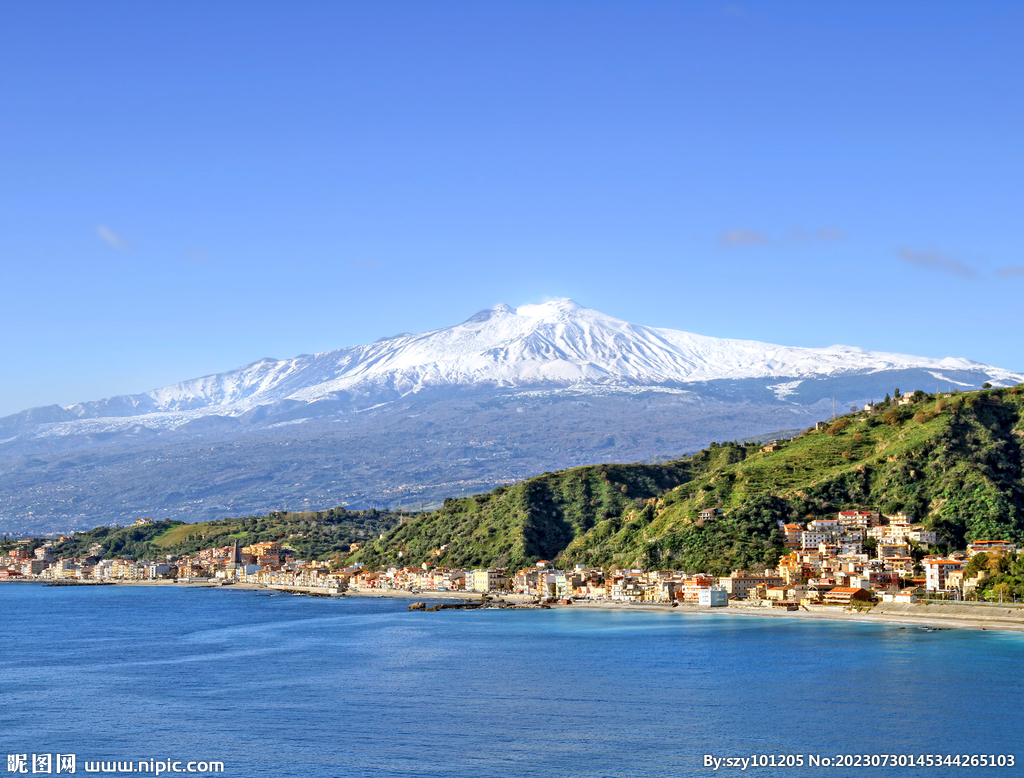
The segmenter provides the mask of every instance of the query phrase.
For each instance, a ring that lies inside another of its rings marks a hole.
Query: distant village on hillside
[[[775,568],[754,572],[738,570],[725,577],[695,571],[578,568],[562,571],[546,560],[513,572],[500,569],[447,569],[425,563],[418,567],[393,567],[375,572],[359,564],[334,570],[328,562],[297,560],[295,550],[275,542],[209,548],[189,556],[153,560],[103,559],[104,548],[96,544],[84,558],[54,559],[52,542],[29,551],[25,540],[0,559],[0,581],[31,580],[71,583],[170,581],[226,585],[237,583],[275,587],[298,587],[332,593],[351,591],[389,592],[512,593],[531,596],[542,602],[584,600],[632,603],[683,604],[720,607],[737,600],[772,608],[799,609],[831,605],[846,606],[875,601],[916,602],[919,597],[970,599],[986,575],[985,569],[969,570],[969,560],[981,553],[989,555],[1016,554],[1016,545],[1006,540],[976,540],[964,552],[941,556],[927,553],[937,537],[904,514],[882,515],[878,510],[847,510],[831,516],[782,525],[788,550]],[[708,509],[700,514],[701,519],[715,518],[720,509]],[[139,518],[136,524],[153,521]]]

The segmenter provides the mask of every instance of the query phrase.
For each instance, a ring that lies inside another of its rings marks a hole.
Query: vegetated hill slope
[[[408,514],[375,510],[353,511],[338,508],[326,511],[306,512],[277,512],[264,516],[254,516],[191,524],[175,521],[160,521],[134,526],[100,526],[88,531],[75,533],[65,540],[54,544],[53,551],[57,559],[94,555],[104,558],[161,559],[168,555],[186,555],[205,549],[231,545],[237,540],[240,546],[261,542],[277,542],[294,549],[302,559],[340,559],[349,552],[351,543],[368,540],[397,525]],[[14,541],[0,542],[0,553],[15,545]],[[46,540],[38,537],[28,548],[32,550]]]
[[[515,568],[542,559],[553,559],[576,537],[646,501],[691,478],[691,466],[687,461],[658,465],[597,465],[544,474],[509,487],[499,487],[491,492],[470,497],[445,500],[442,508],[402,524],[377,542],[360,550],[353,560],[373,566],[428,563],[456,567],[488,565]]]
[[[919,393],[915,403],[871,414],[859,413],[839,418],[826,430],[810,431],[772,453],[739,444],[715,445],[686,460],[662,465],[657,476],[649,465],[596,466],[550,474],[472,498],[447,501],[442,509],[403,524],[357,556],[369,564],[417,564],[517,566],[543,558],[557,558],[560,564],[683,569],[723,573],[733,568],[773,564],[783,549],[778,523],[856,506],[877,506],[888,514],[902,509],[936,530],[944,544],[957,548],[976,538],[1024,540],[1024,394],[1018,387],[937,398]],[[700,520],[697,513],[706,508],[719,508],[724,512],[714,519]]]

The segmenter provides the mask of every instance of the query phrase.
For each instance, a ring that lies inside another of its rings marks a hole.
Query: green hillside
[[[661,465],[605,465],[582,467],[535,477],[510,487],[500,487],[491,492],[465,498],[447,499],[440,509],[402,524],[376,543],[360,550],[353,559],[373,566],[428,563],[457,567],[490,565],[514,568],[541,559],[553,559],[576,537],[690,479],[692,466],[685,461]]]
[[[560,564],[615,565],[725,572],[732,568],[774,564],[783,549],[778,523],[860,506],[876,506],[886,513],[903,510],[937,531],[945,544],[958,549],[974,538],[1024,540],[1024,397],[1021,386],[940,397],[914,393],[914,403],[843,416],[823,430],[809,430],[776,451],[762,452],[760,445],[716,444],[686,460],[660,465],[601,465],[548,474],[476,497],[446,501],[442,509],[404,523],[353,557],[370,565],[431,563],[458,566],[494,565],[515,568],[542,558],[557,559]],[[707,508],[720,508],[723,514],[702,521],[697,514]]]
[[[93,554],[108,558],[125,557],[136,559],[162,558],[166,555],[182,555],[194,553],[202,549],[231,545],[237,540],[240,546],[273,540],[294,549],[302,559],[338,559],[348,553],[353,542],[370,540],[396,525],[409,514],[389,511],[349,511],[341,507],[326,511],[296,512],[280,511],[264,516],[254,516],[191,524],[174,521],[161,521],[135,526],[101,526],[88,531],[75,533],[65,541],[54,543],[54,553],[57,558],[81,557]],[[0,542],[0,552],[14,546],[14,541]],[[41,545],[44,539],[36,539],[28,548]]]
[[[102,527],[76,534],[54,547],[58,557],[100,555],[151,558],[232,544],[275,540],[295,549],[302,558],[364,563],[371,567],[429,563],[457,567],[497,566],[513,569],[545,558],[570,565],[666,568],[719,573],[774,564],[783,550],[779,522],[856,507],[879,507],[884,514],[903,510],[937,531],[944,545],[958,549],[974,538],[1024,540],[1024,386],[935,397],[916,391],[910,404],[892,404],[842,417],[824,429],[806,431],[772,452],[753,442],[715,444],[687,459],[661,464],[605,464],[549,473],[472,497],[447,499],[439,510],[423,514],[344,510],[274,514],[191,524],[165,522],[129,527]],[[721,513],[701,519],[700,511],[714,508]],[[350,546],[358,540],[363,546],[353,553]],[[14,544],[0,542],[0,552]]]

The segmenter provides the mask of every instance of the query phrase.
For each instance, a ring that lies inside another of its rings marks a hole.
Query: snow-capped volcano
[[[630,323],[581,306],[568,298],[513,308],[503,304],[476,314],[461,324],[420,334],[403,334],[370,344],[284,360],[265,359],[226,373],[190,380],[141,394],[73,405],[66,409],[73,417],[86,418],[207,411],[236,416],[258,406],[290,400],[303,403],[382,391],[393,397],[435,388],[464,387],[676,386],[729,379],[799,379],[917,368],[932,371],[982,371],[992,381],[1017,383],[1023,376],[960,358],[932,359],[839,346],[820,349],[780,346],[753,341],[722,339]]]
[[[869,351],[847,346],[812,349],[709,337],[625,322],[563,299],[515,308],[500,304],[451,327],[285,360],[264,359],[244,367],[142,393],[60,407],[37,408],[0,419],[0,530],[92,527],[101,522],[157,515],[191,519],[341,505],[356,507],[416,505],[460,493],[482,491],[541,472],[597,462],[628,462],[683,454],[711,442],[799,430],[853,404],[879,399],[896,388],[931,391],[1022,383],[1024,375],[958,358],[935,359]]]

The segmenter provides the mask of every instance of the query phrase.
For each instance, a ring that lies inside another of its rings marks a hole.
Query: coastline
[[[986,631],[1024,632],[1024,607],[956,603],[906,604],[880,603],[867,612],[848,611],[839,607],[809,611],[803,610],[792,611],[730,603],[727,607],[712,608],[689,605],[674,606],[652,603],[639,604],[605,601],[576,601],[569,605],[553,603],[551,609],[604,610],[627,612],[641,611],[709,616],[732,615],[777,618],[824,620],[948,629],[966,629]],[[313,587],[235,583],[227,584],[154,580],[150,581],[114,581],[115,586],[147,586],[244,590],[312,596],[430,600],[472,600],[481,598],[480,593],[453,591],[411,591],[394,589],[350,590],[340,594]],[[493,602],[511,605],[524,605],[537,602],[534,596],[514,594],[489,595]],[[20,580],[2,583],[44,583]]]
[[[552,603],[551,609],[578,609],[623,611],[628,612],[639,611],[714,616],[731,615],[840,621],[949,629],[971,629],[983,631],[999,631],[1024,632],[1024,608],[938,603],[927,605],[896,605],[881,603],[867,613],[847,611],[839,607],[812,611],[782,611],[770,608],[733,604],[720,608],[710,608],[693,605],[672,606],[652,603],[639,604],[605,601],[576,601],[570,605]],[[366,591],[348,591],[343,596],[417,599],[447,599],[464,600],[479,597],[475,592],[449,592],[423,591],[414,593],[404,590],[383,589]],[[536,602],[536,598],[528,595],[502,594],[491,597],[512,604],[527,604]],[[976,609],[977,615],[958,612],[965,608]],[[270,589],[296,589],[300,587],[266,587]],[[1016,619],[1007,618],[1010,613],[1016,614]]]
[[[576,601],[570,605],[551,603],[551,609],[610,610],[624,612],[640,611],[711,616],[737,615],[742,616],[840,621],[949,629],[970,629],[984,631],[1024,632],[1024,608],[939,603],[928,605],[898,605],[894,608],[888,603],[877,604],[870,612],[852,612],[839,607],[812,611],[782,611],[771,608],[732,604],[726,607],[712,608],[689,605],[674,606],[651,603],[639,604],[605,601]],[[413,593],[403,590],[374,590],[362,592],[347,592],[345,596],[354,596],[419,599],[469,599],[479,594],[462,592],[425,592]],[[524,604],[536,602],[533,596],[512,594],[495,597],[509,603]],[[977,615],[948,610],[943,614],[942,609],[955,609],[959,611],[964,608],[977,608]],[[1016,614],[1016,619],[1009,618],[1009,613]]]
[[[843,610],[839,608],[817,611],[782,611],[769,608],[731,604],[727,607],[713,608],[703,608],[696,606],[673,606],[652,604],[633,604],[606,602],[577,602],[570,606],[553,604],[552,608],[567,608],[608,609],[630,611],[674,612],[696,615],[717,616],[731,615],[775,618],[825,620],[936,628],[941,629],[969,629],[985,631],[999,631],[1024,632],[1024,609],[1019,611],[1019,624],[1001,616],[1006,613],[1007,608],[995,608],[1001,612],[999,616],[981,613],[974,618],[955,613],[936,612],[946,606],[939,604],[924,606],[931,612],[925,613],[885,610],[878,610],[884,603],[867,612],[862,613]]]

